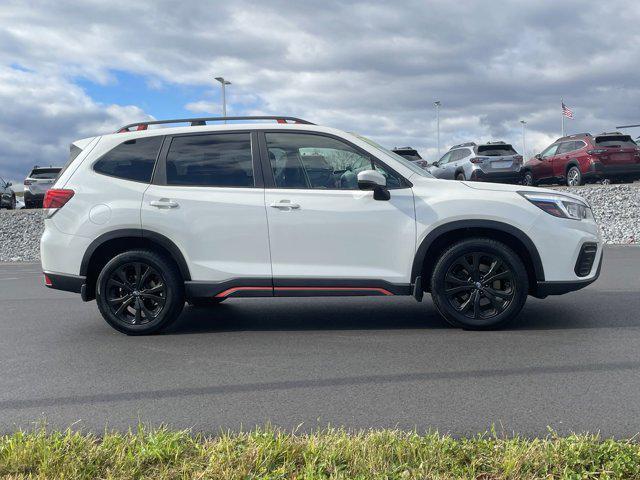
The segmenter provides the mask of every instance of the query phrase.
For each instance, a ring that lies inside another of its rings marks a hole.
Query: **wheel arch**
[[[416,277],[421,276],[425,291],[429,286],[429,279],[439,255],[450,245],[456,241],[475,236],[489,238],[503,242],[513,249],[520,257],[525,265],[529,278],[530,292],[535,292],[537,282],[544,281],[544,270],[538,250],[532,240],[521,230],[511,225],[502,222],[490,220],[461,220],[440,225],[430,232],[422,241],[415,255],[411,275],[411,283],[415,283]]]
[[[582,171],[580,167],[579,163],[577,159],[573,159],[568,161],[565,167],[565,177],[566,177],[570,168],[575,166],[580,172],[582,175]]]
[[[86,277],[86,285],[83,297],[88,300],[95,298],[95,285],[100,271],[110,258],[125,251],[137,248],[146,248],[160,253],[175,262],[184,281],[191,280],[190,272],[186,261],[182,253],[175,243],[165,236],[156,232],[143,229],[120,229],[100,235],[91,243],[84,253],[80,268],[80,275]]]

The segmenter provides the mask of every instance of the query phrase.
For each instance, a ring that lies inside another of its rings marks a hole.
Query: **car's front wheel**
[[[464,181],[466,180],[465,175],[463,172],[459,172],[456,176],[456,180],[460,181]]]
[[[454,326],[475,330],[498,328],[515,318],[524,305],[528,294],[528,276],[522,260],[511,248],[500,242],[483,238],[472,238],[455,244],[442,253],[435,265],[431,279],[431,292],[434,304],[445,320]]]
[[[115,329],[129,335],[143,335],[157,332],[177,319],[184,306],[184,284],[177,268],[173,262],[154,252],[147,250],[135,250],[122,253],[116,256],[105,265],[99,275],[97,281],[96,298],[99,309],[106,321]]]

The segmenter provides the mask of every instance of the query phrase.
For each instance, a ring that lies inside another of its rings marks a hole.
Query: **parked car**
[[[473,329],[495,328],[516,317],[530,294],[540,298],[583,288],[599,276],[603,245],[589,205],[579,196],[522,186],[443,181],[365,137],[287,117],[234,117],[233,120],[278,119],[278,124],[253,123],[221,125],[204,124],[208,119],[187,119],[193,126],[146,129],[150,124],[179,123],[175,120],[138,123],[123,127],[116,133],[73,142],[77,154],[44,197],[45,226],[40,245],[45,286],[79,293],[84,301],[95,299],[106,322],[119,331],[134,335],[153,333],[174,322],[187,302],[194,304],[215,304],[232,297],[261,297],[349,295],[372,296],[412,295],[419,302],[427,291],[441,315],[452,325]]]
[[[546,183],[563,183],[570,186],[581,185],[586,182],[592,182],[601,180],[624,181],[634,181],[640,178],[640,149],[630,136],[617,132],[611,132],[593,136],[588,133],[575,134],[559,138],[552,144],[527,162],[523,169],[523,185],[534,185]]]
[[[411,147],[396,147],[391,151],[413,162],[422,168],[428,168],[429,164],[426,160],[423,159],[417,151]]]
[[[429,167],[429,171],[437,178],[463,180],[509,183],[520,183],[522,178],[521,170],[523,162],[522,156],[518,154],[511,145],[501,141],[478,144],[471,142],[465,143],[454,146],[436,162]]]
[[[46,191],[52,186],[61,170],[61,167],[41,167],[35,166],[24,181],[24,202],[26,208],[41,208]]]
[[[12,189],[12,182],[6,181],[0,177],[0,208],[12,209],[16,209],[16,197],[15,193]]]

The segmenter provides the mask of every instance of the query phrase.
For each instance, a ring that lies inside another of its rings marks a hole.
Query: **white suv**
[[[410,295],[419,301],[429,291],[436,308],[451,325],[472,329],[486,329],[501,325],[517,316],[529,294],[539,298],[580,289],[598,278],[602,256],[601,238],[589,205],[580,197],[529,187],[437,180],[418,166],[363,137],[288,117],[233,117],[228,121],[251,120],[243,123],[206,124],[221,118],[155,121],[129,125],[112,134],[73,142],[71,159],[44,200],[45,230],[40,244],[46,286],[80,293],[84,301],[95,299],[107,323],[126,334],[146,334],[160,330],[178,317],[186,301],[194,305],[218,303],[230,297]],[[159,124],[189,122],[183,127],[147,128]],[[256,121],[265,119],[278,120],[272,124]]]

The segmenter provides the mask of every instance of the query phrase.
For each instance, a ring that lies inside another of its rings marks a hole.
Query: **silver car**
[[[26,208],[41,208],[46,191],[52,187],[61,170],[61,167],[41,167],[35,166],[24,181],[24,200]]]
[[[428,171],[438,178],[447,179],[496,182],[505,183],[521,183],[522,176],[523,157],[516,152],[512,145],[501,142],[490,142],[479,145],[473,142],[465,143],[454,146],[436,162],[429,167]]]

